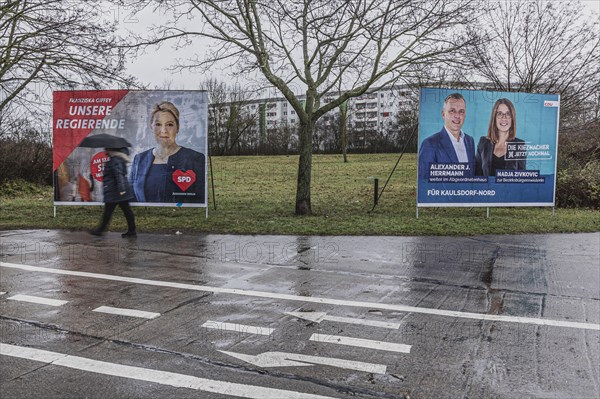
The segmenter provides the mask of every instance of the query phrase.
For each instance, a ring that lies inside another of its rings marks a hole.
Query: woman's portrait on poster
[[[130,180],[133,186],[135,201],[140,202],[163,203],[205,203],[205,155],[197,151],[176,144],[180,128],[180,114],[178,109],[172,102],[164,101],[153,107],[150,116],[150,126],[156,142],[156,146],[136,155],[131,166]]]
[[[497,170],[526,170],[526,161],[525,156],[511,158],[509,155],[509,147],[518,148],[525,144],[525,141],[516,137],[516,111],[512,102],[504,97],[495,102],[491,114],[488,128],[487,135],[480,138],[477,148],[476,155],[476,176],[495,176]]]

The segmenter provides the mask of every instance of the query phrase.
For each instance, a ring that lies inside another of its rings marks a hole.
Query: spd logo
[[[196,173],[192,170],[188,170],[184,172],[183,170],[177,170],[172,174],[172,179],[177,186],[184,192],[196,181]]]

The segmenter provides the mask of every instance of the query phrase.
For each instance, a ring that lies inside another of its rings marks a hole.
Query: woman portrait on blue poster
[[[170,102],[164,101],[153,107],[150,117],[150,123],[156,142],[156,146],[135,156],[131,169],[131,178],[136,202],[175,203],[205,203],[205,155],[194,150],[178,145],[176,141],[180,126],[179,111],[175,105]]]
[[[476,153],[476,169],[475,174],[478,176],[495,176],[497,170],[526,170],[526,161],[524,157],[516,159],[511,159],[507,158],[508,145],[512,144],[523,145],[525,141],[516,137],[516,113],[515,108],[512,102],[504,97],[495,102],[491,115],[487,135],[480,138]]]

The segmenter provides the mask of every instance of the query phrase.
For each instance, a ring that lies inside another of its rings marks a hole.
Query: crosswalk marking
[[[411,345],[393,343],[357,338],[314,333],[309,340],[317,342],[328,343],[373,349],[387,351],[405,353],[410,353]]]
[[[57,307],[61,306],[69,302],[68,301],[53,299],[41,297],[26,295],[18,294],[7,298],[8,300],[12,300],[32,303],[52,306]]]
[[[400,329],[400,323],[394,323],[354,318],[334,316],[329,315],[325,312],[284,312],[288,315],[303,319],[308,320],[319,323],[325,320],[336,322],[376,327],[391,329]]]
[[[101,306],[92,310],[95,312],[105,313],[109,314],[126,316],[133,317],[141,318],[152,319],[159,317],[160,313],[149,312],[145,311],[137,310],[133,309],[119,308],[105,306]]]
[[[214,321],[209,320],[204,323],[201,327],[212,329],[231,331],[250,334],[271,336],[275,329],[264,327],[259,327],[246,325]]]

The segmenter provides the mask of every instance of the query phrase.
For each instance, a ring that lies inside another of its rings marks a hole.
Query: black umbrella
[[[79,147],[96,148],[116,148],[131,147],[131,144],[126,140],[124,138],[102,133],[96,135],[85,137],[79,145]]]

